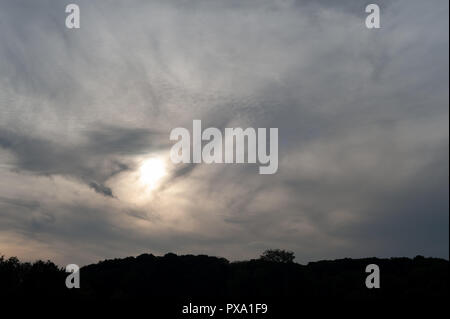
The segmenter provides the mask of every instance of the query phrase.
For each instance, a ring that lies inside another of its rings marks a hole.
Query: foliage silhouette
[[[303,265],[293,262],[290,254],[280,262],[273,262],[272,258],[264,258],[230,263],[227,259],[200,255],[184,255],[180,256],[170,253],[160,257],[148,254],[120,259],[106,260],[80,268],[81,289],[66,289],[65,284],[66,272],[51,262],[22,263],[15,257],[7,259],[0,257],[0,297],[29,297],[75,298],[92,300],[99,299],[123,299],[172,296],[179,297],[272,297],[313,298],[323,300],[323,298],[342,298],[350,300],[370,300],[384,298],[394,299],[423,298],[448,298],[448,261],[443,259],[418,257],[413,259],[403,258],[380,259],[376,258],[352,259],[313,262]],[[365,267],[373,262],[381,268],[381,289],[366,289],[365,284]]]
[[[295,257],[293,252],[284,250],[276,249],[272,249],[264,251],[260,258],[261,260],[275,262],[287,263],[291,263],[294,261]]]

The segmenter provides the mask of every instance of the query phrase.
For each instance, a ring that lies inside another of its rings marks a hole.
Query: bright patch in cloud
[[[146,186],[150,189],[155,189],[158,183],[167,173],[165,164],[163,160],[158,158],[150,158],[152,159],[145,160],[142,164],[139,169],[140,177],[140,181]]]

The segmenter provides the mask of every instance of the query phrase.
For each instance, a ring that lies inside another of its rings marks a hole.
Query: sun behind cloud
[[[166,166],[164,160],[159,158],[149,158],[151,159],[144,160],[139,169],[140,179],[141,183],[151,190],[155,188],[160,180],[167,174]]]

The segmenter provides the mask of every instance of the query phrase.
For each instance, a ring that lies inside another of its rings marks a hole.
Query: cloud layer
[[[419,254],[448,258],[449,124],[448,1],[435,1],[432,7],[421,1],[380,1],[382,29],[366,30],[364,6],[361,1],[299,1],[290,0],[200,1],[77,1],[81,9],[81,30],[65,29],[64,3],[49,1],[0,1],[0,253],[29,259],[49,257],[60,263],[83,264],[105,258],[133,255],[145,252],[207,253],[235,259],[255,257],[266,248],[292,249],[300,262],[326,258],[373,256],[413,256]],[[168,161],[171,128],[191,127],[193,119],[201,119],[204,127],[279,127],[280,163],[277,175],[260,176],[255,165],[197,165],[175,166]],[[147,158],[156,156],[167,160],[168,174],[152,192],[139,183],[139,165]]]

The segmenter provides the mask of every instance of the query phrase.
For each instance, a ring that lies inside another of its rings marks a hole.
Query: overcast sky
[[[72,1],[81,7],[81,29],[71,31],[65,27],[65,1],[0,0],[0,255],[17,256],[25,260],[50,259],[60,264],[74,263],[82,265],[103,259],[148,253],[211,254],[235,260],[255,258],[268,247],[294,250],[298,262],[349,257],[434,256],[448,258],[449,214],[449,4],[447,0],[419,1],[374,1],[381,6],[381,30],[365,28],[365,1],[248,0]],[[176,127],[192,128],[192,119],[201,119],[204,127],[279,127],[279,169],[275,175],[258,175],[258,165],[175,165],[170,162],[170,130]],[[153,157],[165,163],[164,175],[153,189],[141,182],[141,164]]]

